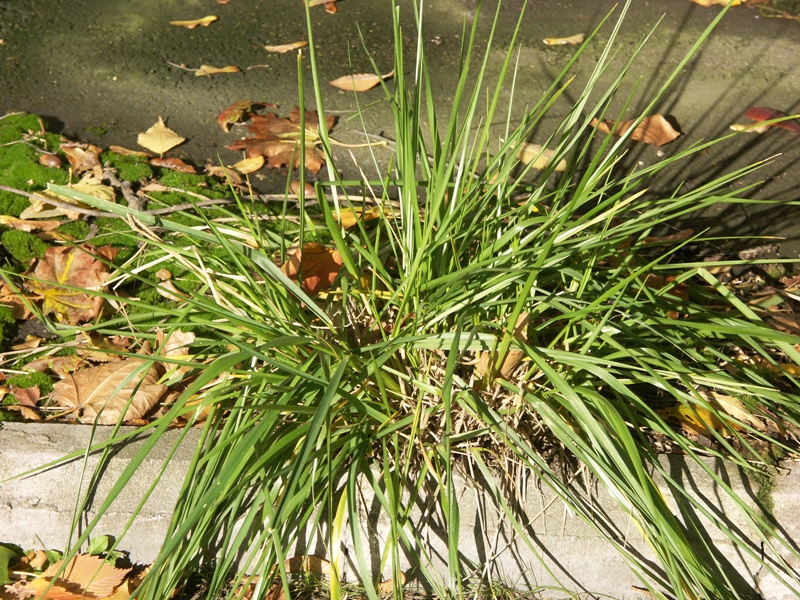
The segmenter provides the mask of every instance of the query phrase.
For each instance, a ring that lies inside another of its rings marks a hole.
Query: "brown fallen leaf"
[[[184,27],[190,29],[200,26],[206,27],[217,20],[219,20],[217,16],[210,15],[199,19],[191,20],[184,20],[170,21],[170,25],[179,26]]]
[[[38,386],[32,386],[23,388],[16,387],[12,387],[10,391],[20,405],[32,408],[36,408],[39,399],[41,395],[41,392]]]
[[[552,38],[545,38],[543,41],[544,44],[553,46],[558,45],[576,45],[582,43],[585,39],[585,34],[581,33],[566,37]]]
[[[308,6],[311,7],[322,5],[328,13],[332,14],[336,14],[337,10],[338,10],[335,4],[336,0],[308,0]]]
[[[245,114],[257,107],[269,106],[274,107],[277,105],[257,102],[252,102],[248,100],[242,100],[234,103],[225,108],[216,118],[217,122],[225,132],[229,132],[230,126],[245,119]]]
[[[667,119],[660,114],[656,114],[642,119],[630,135],[630,139],[659,147],[671,142],[682,134],[675,129]],[[617,136],[623,136],[635,124],[637,120],[630,120],[615,122],[607,120],[601,121],[593,118],[590,124],[599,131]]]
[[[302,249],[298,248],[288,257],[281,269],[291,280],[297,281],[298,277],[302,277],[300,284],[304,292],[311,295],[327,290],[331,287],[343,264],[343,260],[338,250],[315,243],[304,244]]]
[[[315,147],[319,140],[319,119],[316,111],[305,111],[305,131],[300,128],[300,110],[296,106],[288,118],[282,118],[273,113],[259,114],[251,114],[248,127],[251,136],[226,146],[229,150],[244,150],[249,158],[262,154],[267,160],[268,167],[277,168],[290,165],[295,169],[302,165],[314,173],[318,173],[325,161],[324,155]],[[299,139],[303,134],[305,138],[305,156],[300,155]],[[333,128],[336,118],[329,115],[326,119],[327,129]]]
[[[532,168],[539,170],[543,170],[548,167],[554,154],[553,150],[545,148],[538,144],[524,143],[519,146],[517,153],[517,158],[524,164],[531,164]],[[559,172],[563,172],[566,168],[567,164],[565,159],[561,159],[556,166],[554,171]]]
[[[759,106],[754,106],[747,109],[744,114],[744,117],[758,123],[775,119],[783,118],[790,116],[785,113],[771,108]],[[800,123],[795,119],[789,119],[787,120],[762,126],[759,132],[772,127],[776,127],[788,130],[796,133],[800,133]]]
[[[237,66],[227,66],[219,68],[209,65],[201,65],[195,72],[195,76],[209,76],[217,74],[226,73],[238,73],[242,70]]]
[[[109,150],[117,154],[129,156],[134,156],[151,157],[151,154],[146,152],[133,150],[121,146],[115,145],[110,145]]]
[[[143,418],[159,401],[167,389],[165,385],[158,383],[159,369],[150,361],[140,358],[126,359],[80,370],[55,383],[51,398],[57,405],[79,410],[81,422],[89,424],[96,422],[102,425],[112,425],[117,423],[124,411],[123,422]]]
[[[233,184],[238,185],[243,184],[244,181],[240,174],[234,170],[222,166],[209,164],[204,167],[205,172],[210,176],[217,177],[224,180],[228,180]]]
[[[21,219],[7,215],[0,215],[0,224],[18,230],[29,232],[40,230],[45,231],[51,231],[61,225],[63,221],[53,220],[33,220]]]
[[[73,199],[50,190],[43,190],[30,200],[30,204],[20,215],[20,219],[46,219],[65,216],[72,221],[81,217],[80,213],[72,210],[68,207],[62,205],[73,205],[79,207],[86,207]],[[103,184],[100,179],[87,174],[80,182],[67,186],[74,190],[82,192],[97,198],[111,202],[115,201],[116,193],[113,187]],[[62,206],[47,203],[49,199],[59,202]]]
[[[359,92],[366,91],[375,87],[382,81],[394,77],[394,69],[388,73],[384,75],[370,74],[356,74],[343,76],[329,82],[330,85],[342,90]]]
[[[285,570],[290,573],[307,573],[320,576],[330,576],[331,572],[331,565],[329,561],[321,557],[310,555],[300,555],[285,560],[284,565]]]
[[[159,117],[158,122],[151,127],[146,132],[138,134],[137,143],[141,146],[157,154],[162,154],[184,142],[185,138],[179,135],[171,129],[167,128],[162,117]]]
[[[196,174],[196,169],[191,165],[178,158],[161,158],[155,157],[149,160],[149,164],[159,167],[185,173]]]
[[[507,380],[522,360],[524,356],[524,352],[512,347],[508,351],[498,373],[499,377]],[[482,378],[493,371],[495,361],[488,351],[481,352],[481,354],[475,369],[477,377]],[[528,339],[527,330],[530,318],[529,313],[525,312],[519,315],[517,322],[512,333],[513,338],[525,343]]]
[[[97,178],[102,178],[102,165],[98,155],[103,151],[100,147],[92,144],[81,144],[69,145],[63,144],[60,149],[66,156],[72,167],[74,173],[78,175],[91,170]]]
[[[100,313],[104,301],[102,297],[91,293],[101,291],[110,272],[109,268],[99,257],[111,261],[118,251],[110,246],[96,248],[88,244],[72,247],[62,246],[48,247],[44,257],[38,260],[25,285],[30,291],[43,300],[42,310],[44,314],[54,314],[59,321],[66,321],[73,325],[95,319]]]
[[[400,575],[399,582],[395,582],[394,579],[389,579],[379,583],[375,587],[377,595],[388,595],[393,594],[396,583],[399,583],[399,587],[402,588],[406,581],[406,573],[401,571]]]
[[[267,51],[273,53],[284,53],[288,52],[304,47],[308,45],[308,41],[299,41],[280,45],[265,45],[264,48]]]
[[[359,222],[368,222],[379,218],[382,216],[390,217],[391,215],[383,210],[379,207],[375,206],[365,209],[341,208],[339,211],[333,210],[333,219],[345,229],[349,229],[354,226]]]
[[[57,575],[64,564],[63,560],[57,561],[48,567],[42,574],[28,582],[21,588],[24,592],[32,594],[38,599],[59,600],[98,598],[97,599],[108,597],[122,582],[130,570],[117,568],[98,556],[87,554],[78,554],[68,561],[61,574]]]

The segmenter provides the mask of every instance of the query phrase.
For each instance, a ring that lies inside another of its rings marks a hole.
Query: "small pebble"
[[[39,155],[39,163],[47,167],[54,168],[61,168],[62,164],[62,160],[56,155],[52,154],[46,154],[44,153]]]

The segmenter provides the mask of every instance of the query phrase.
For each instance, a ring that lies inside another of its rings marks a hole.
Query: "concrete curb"
[[[485,491],[466,481],[459,483],[460,529],[459,553],[463,563],[475,565],[477,574],[487,575],[516,587],[534,589],[555,586],[580,594],[590,593],[628,600],[643,597],[631,588],[639,581],[612,546],[591,525],[564,508],[552,492],[531,480],[520,495],[520,516],[528,521],[534,544],[525,545]],[[97,455],[75,459],[31,476],[9,479],[85,449],[92,435],[90,426],[4,423],[0,432],[0,541],[31,547],[63,548],[67,545],[76,503],[98,461]],[[98,523],[95,532],[119,536],[130,525],[120,545],[137,562],[150,562],[156,555],[164,536],[200,431],[190,431],[162,474],[162,464],[181,432],[169,431],[157,444],[116,501]],[[759,572],[753,559],[736,550],[713,526],[708,518],[691,509],[687,503],[668,498],[684,520],[692,520],[699,531],[707,533],[701,541],[711,549],[709,558],[724,564],[741,597],[787,600],[798,597],[770,574]],[[746,532],[749,526],[698,465],[689,464],[679,456],[663,456],[666,471],[721,518]],[[595,486],[585,500],[603,508],[606,519],[600,527],[614,532],[629,552],[654,562],[655,557],[627,515],[603,489]],[[446,532],[435,506],[436,489],[428,497],[420,500],[412,513],[411,524],[424,534],[434,569],[447,576]],[[800,540],[800,473],[788,469],[777,479],[773,494],[776,518],[788,540]],[[367,549],[368,560],[377,575],[383,543],[391,535],[388,520],[380,514],[378,503],[367,488],[364,493],[359,528]],[[81,520],[82,527],[93,518],[114,483],[146,441],[145,433],[116,449],[93,494],[93,500]],[[710,458],[705,463],[749,505],[754,505],[754,490],[733,465]],[[132,512],[153,480],[159,483],[135,520],[129,524]],[[325,553],[324,540],[314,539],[296,552]],[[346,559],[342,569],[345,579],[355,579],[356,567]],[[95,431],[95,442],[109,438],[110,427]],[[344,549],[352,549],[352,540],[347,535],[343,541]],[[564,592],[543,593],[544,597],[564,597]],[[754,551],[761,551],[761,543],[752,535]],[[410,565],[403,557],[403,570]]]

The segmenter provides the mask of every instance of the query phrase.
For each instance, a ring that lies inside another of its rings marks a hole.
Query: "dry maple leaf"
[[[184,142],[185,138],[179,135],[174,131],[166,127],[163,117],[159,117],[158,122],[151,127],[146,132],[138,134],[137,143],[141,146],[157,154],[162,154]]]
[[[329,289],[333,283],[343,264],[343,260],[338,250],[315,243],[309,243],[304,245],[302,249],[297,249],[289,256],[281,269],[290,279],[297,282],[298,276],[302,278],[300,284],[303,291],[310,295]]]
[[[316,111],[306,111],[304,129],[300,126],[301,118],[299,108],[296,106],[288,118],[278,117],[275,113],[251,114],[248,126],[251,137],[240,140],[225,147],[232,150],[244,150],[249,158],[260,155],[266,157],[269,168],[277,168],[291,164],[293,168],[297,168],[302,164],[313,173],[318,173],[325,161],[324,155],[314,146],[319,140],[319,120]],[[300,137],[305,135],[305,157],[300,157]],[[329,115],[326,119],[327,129],[333,128],[336,118]]]
[[[206,27],[217,20],[219,20],[217,16],[210,15],[199,19],[191,20],[183,20],[171,21],[169,25],[179,26],[184,27],[190,29],[200,26]]]
[[[98,256],[111,261],[118,251],[110,246],[98,248],[85,244],[80,246],[70,247],[65,246],[48,248],[44,257],[38,260],[26,286],[31,291],[43,299],[42,310],[44,314],[55,314],[59,321],[66,320],[73,325],[95,319],[101,311],[103,299],[100,295],[90,293],[102,290],[109,273],[109,268]]]
[[[39,576],[26,583],[21,589],[24,592],[33,593],[37,599],[58,600],[66,600],[90,598],[106,598],[120,585],[130,569],[118,569],[98,556],[87,554],[80,554],[75,556],[64,566],[64,561],[60,560],[54,563]]]
[[[659,114],[642,118],[630,135],[630,139],[659,147],[673,141],[681,135],[666,118]],[[601,132],[610,133],[616,136],[622,136],[635,124],[637,120],[630,120],[615,122],[607,120],[601,121],[593,118],[590,124]]]
[[[382,81],[390,78],[394,76],[394,70],[384,75],[370,74],[356,74],[343,76],[329,82],[330,85],[342,90],[359,92],[366,91],[375,87]]]
[[[61,406],[81,410],[80,421],[89,424],[96,422],[102,425],[112,425],[117,423],[124,410],[123,422],[143,418],[159,401],[167,389],[164,385],[157,383],[159,376],[158,369],[149,361],[139,358],[129,358],[124,360],[105,364],[80,370],[55,383],[51,399]]]

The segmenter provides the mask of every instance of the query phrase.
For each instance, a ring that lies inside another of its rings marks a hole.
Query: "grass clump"
[[[800,364],[796,337],[773,329],[703,264],[651,240],[675,219],[718,203],[752,203],[734,182],[757,165],[663,196],[647,191],[665,168],[724,141],[698,143],[655,164],[620,174],[628,139],[600,135],[589,126],[593,118],[613,118],[627,70],[611,72],[617,23],[593,73],[555,130],[545,131],[544,117],[568,85],[570,68],[592,40],[591,35],[545,94],[515,123],[499,115],[502,92],[512,72],[513,40],[495,81],[488,81],[492,28],[484,55],[477,56],[477,20],[465,40],[462,71],[450,114],[440,115],[425,66],[422,8],[416,12],[417,54],[410,55],[394,5],[395,81],[382,84],[393,113],[396,147],[391,162],[362,183],[366,196],[354,195],[339,177],[323,124],[319,141],[326,155],[327,182],[317,184],[315,202],[325,226],[311,225],[302,201],[290,241],[277,236],[246,210],[222,223],[190,214],[165,219],[58,188],[92,206],[134,219],[148,236],[138,261],[119,269],[118,281],[139,279],[142,268],[164,262],[181,263],[202,285],[169,307],[138,296],[143,318],[118,317],[102,324],[103,332],[154,338],[156,329],[167,333],[189,325],[200,335],[180,395],[147,429],[153,441],[179,418],[191,425],[202,416],[203,431],[159,556],[139,591],[140,598],[167,598],[214,554],[207,596],[223,595],[232,572],[259,574],[251,595],[265,598],[276,576],[288,594],[290,578],[285,566],[297,541],[321,540],[331,556],[331,598],[341,598],[342,544],[368,598],[377,599],[374,578],[383,574],[401,586],[406,560],[427,589],[440,598],[465,598],[476,579],[490,580],[503,564],[466,555],[461,524],[460,481],[475,479],[511,533],[536,555],[536,526],[510,491],[528,473],[615,548],[655,598],[740,598],[744,591],[697,515],[738,553],[798,588],[797,576],[781,558],[769,563],[764,555],[799,557],[789,541],[770,531],[763,515],[735,493],[705,458],[709,455],[750,474],[763,462],[758,444],[794,451],[790,443],[754,424],[775,420],[797,427],[798,385],[780,367]],[[326,292],[309,296],[273,260],[311,241],[327,243],[341,258],[342,269]],[[657,441],[680,451],[734,508],[739,525],[733,528],[711,499],[694,496],[653,450]],[[638,550],[584,490],[599,485],[641,534]],[[554,154],[538,173],[517,158],[520,146],[537,140]],[[380,207],[377,224],[342,227],[342,211],[366,205]],[[323,83],[317,71],[312,28],[308,28],[314,102],[324,124]],[[369,511],[387,525],[379,548],[361,531],[360,516]],[[107,510],[149,451],[144,446],[98,511]],[[721,397],[741,399],[754,421],[723,409]],[[679,415],[711,441],[703,446],[667,415]],[[563,589],[545,556],[535,575]],[[685,67],[691,54],[677,66],[660,95]],[[430,547],[430,521],[443,550]],[[74,543],[78,547],[90,536],[94,520]],[[210,244],[218,251],[200,254],[196,248]],[[308,104],[300,78],[300,106]]]

